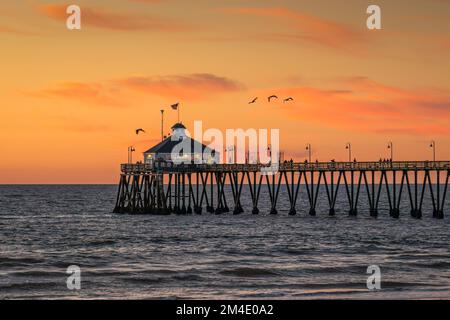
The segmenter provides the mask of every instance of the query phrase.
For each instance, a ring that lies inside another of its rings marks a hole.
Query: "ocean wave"
[[[23,198],[27,196],[23,194],[22,194],[6,194],[2,196],[5,198]]]
[[[65,286],[65,282],[51,282],[47,281],[43,282],[32,282],[26,281],[28,282],[21,282],[19,283],[15,282],[4,284],[0,284],[0,291],[7,290],[22,290],[26,291],[33,290],[54,290],[64,288],[63,286]]]
[[[421,261],[410,262],[406,261],[408,262],[402,262],[406,265],[408,265],[416,267],[421,267],[437,269],[444,269],[448,270],[450,267],[450,262],[448,261],[429,261],[419,262]]]
[[[43,277],[41,278],[48,277],[66,277],[65,270],[59,271],[36,270],[35,270],[25,270],[21,271],[16,271],[8,273],[10,275],[20,277],[37,277],[35,278]]]
[[[0,266],[5,267],[10,266],[14,267],[23,266],[28,266],[44,262],[45,260],[39,258],[27,257],[0,257]]]
[[[171,270],[169,269],[150,269],[148,270],[141,271],[144,273],[151,274],[176,274],[180,272],[180,271]]]
[[[238,268],[227,270],[223,270],[219,272],[220,274],[229,276],[246,277],[269,277],[278,276],[280,275],[276,272],[271,270],[266,269],[256,268],[240,267],[242,268]]]
[[[104,246],[117,244],[115,240],[97,240],[95,241],[91,241],[86,243],[86,246]]]
[[[163,282],[167,280],[163,278],[156,278],[136,277],[120,277],[120,280],[133,284],[144,284],[142,285],[149,284],[155,284]]]
[[[338,202],[336,216],[332,218],[328,217],[326,196],[318,199],[318,215],[310,218],[307,212],[309,206],[307,197],[299,199],[297,216],[291,218],[283,208],[289,205],[286,193],[280,193],[278,216],[269,216],[270,202],[265,196],[260,204],[261,214],[254,216],[248,212],[239,216],[228,215],[146,216],[110,215],[117,191],[116,186],[46,186],[0,187],[2,205],[0,219],[0,296],[40,298],[71,297],[66,287],[67,267],[72,264],[80,265],[83,289],[72,297],[88,298],[154,297],[228,298],[232,297],[279,298],[311,298],[346,297],[391,298],[417,296],[433,296],[430,291],[448,290],[450,283],[449,219],[438,220],[432,219],[432,212],[424,212],[423,220],[412,220],[406,210],[399,221],[391,219],[385,207],[376,221],[367,215],[367,206],[362,203],[359,218],[348,218],[345,190]],[[382,274],[381,282],[382,290],[378,293],[368,292],[366,287],[367,265],[379,264]],[[242,200],[252,205],[248,190],[244,186]],[[424,198],[424,207],[431,208],[431,199]],[[28,194],[26,199],[13,199],[16,194]],[[81,206],[71,199],[84,199],[85,205]],[[404,196],[401,201],[407,207],[409,200]]]
[[[316,297],[332,295],[330,296],[338,295],[336,296],[343,295],[351,295],[358,294],[364,292],[368,292],[368,290],[366,289],[348,288],[344,288],[340,287],[342,288],[327,288],[316,290],[306,290],[303,292],[298,293],[294,293],[293,292],[292,297],[296,298],[307,297]]]
[[[179,281],[199,281],[203,280],[203,277],[199,276],[201,275],[187,274],[178,274],[180,275],[176,275],[172,276],[172,279]]]

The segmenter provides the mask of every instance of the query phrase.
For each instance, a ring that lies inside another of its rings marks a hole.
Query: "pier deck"
[[[337,171],[341,170],[346,171],[377,170],[375,171],[386,170],[396,170],[400,171],[405,170],[442,170],[440,171],[450,170],[450,161],[405,161],[383,162],[312,162],[311,163],[297,162],[292,163],[288,162],[279,163],[279,171],[328,171],[332,170]],[[145,164],[121,164],[121,172],[125,174],[141,173],[164,172],[196,172],[200,171],[205,172],[212,172],[219,171],[223,172],[230,171],[251,171],[249,172],[259,171],[263,168],[267,168],[270,166],[265,164],[186,164],[174,165],[170,163],[162,163],[157,166]]]
[[[282,162],[273,174],[260,174],[263,169],[267,170],[269,166],[261,164],[187,164],[175,165],[171,163],[160,163],[156,165],[140,164],[122,164],[120,181],[114,213],[164,214],[201,214],[204,206],[207,212],[219,214],[231,211],[227,204],[231,201],[233,215],[244,212],[241,202],[241,196],[244,186],[249,189],[252,202],[251,213],[259,214],[258,203],[262,194],[268,196],[271,204],[270,213],[276,214],[281,185],[285,185],[290,205],[289,214],[295,216],[299,192],[306,192],[309,203],[309,215],[316,215],[318,194],[325,190],[328,202],[330,215],[334,215],[339,189],[344,187],[348,205],[348,213],[353,216],[358,215],[358,205],[361,193],[365,193],[369,204],[369,214],[374,217],[378,215],[381,193],[385,192],[391,217],[396,218],[400,217],[400,203],[402,196],[407,195],[410,205],[410,215],[415,218],[421,218],[425,194],[431,198],[433,218],[444,219],[444,208],[450,174],[450,161],[400,161],[388,162],[379,161],[375,162],[330,162],[300,163]],[[224,191],[226,183],[232,188],[232,199],[227,199]]]

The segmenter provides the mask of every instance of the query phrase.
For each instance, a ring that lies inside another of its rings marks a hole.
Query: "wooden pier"
[[[362,196],[367,197],[370,216],[377,217],[382,193],[386,195],[390,216],[399,219],[401,199],[406,195],[410,205],[410,215],[415,218],[421,218],[425,195],[431,197],[433,218],[444,219],[444,207],[450,174],[450,161],[429,161],[373,162],[280,163],[278,171],[270,175],[261,174],[261,169],[268,166],[260,164],[219,164],[209,165],[160,163],[152,165],[142,164],[122,164],[116,204],[114,213],[149,214],[201,214],[204,207],[208,213],[220,214],[232,211],[234,215],[243,213],[244,209],[241,203],[242,188],[247,188],[251,196],[252,208],[249,208],[254,215],[259,213],[258,203],[262,195],[270,198],[270,214],[278,214],[277,208],[281,185],[285,186],[289,200],[289,215],[295,215],[299,193],[305,191],[309,204],[309,215],[316,215],[319,192],[326,192],[329,210],[329,215],[334,215],[339,189],[344,188],[348,204],[348,214],[354,216],[358,215],[358,203]],[[225,185],[231,185],[232,199],[226,199]]]

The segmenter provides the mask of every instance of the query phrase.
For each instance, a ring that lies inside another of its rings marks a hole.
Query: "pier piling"
[[[359,201],[362,192],[367,194],[368,214],[373,217],[378,217],[383,191],[387,202],[389,215],[396,220],[401,217],[402,194],[406,191],[411,217],[418,219],[422,218],[425,195],[431,200],[432,218],[443,219],[450,176],[450,162],[425,162],[342,162],[320,163],[281,163],[278,171],[269,175],[262,174],[261,170],[264,166],[260,164],[191,164],[177,165],[164,163],[146,164],[122,164],[114,213],[145,214],[201,214],[204,206],[208,213],[222,214],[230,211],[225,190],[228,183],[232,193],[232,214],[237,215],[243,213],[242,195],[244,188],[249,192],[252,206],[251,214],[260,214],[259,201],[262,194],[267,195],[270,201],[269,214],[278,214],[278,201],[282,188],[286,190],[289,205],[286,209],[289,215],[296,215],[299,208],[297,201],[300,193],[305,192],[308,203],[307,212],[312,216],[317,215],[318,193],[325,191],[328,204],[328,215],[335,216],[340,187],[343,186],[348,205],[348,214],[356,217],[359,213]]]

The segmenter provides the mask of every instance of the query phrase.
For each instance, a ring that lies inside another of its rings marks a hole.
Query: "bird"
[[[274,95],[272,95],[268,97],[268,100],[270,103],[273,98],[278,99],[278,96]]]
[[[258,98],[259,97],[255,97],[252,101],[249,102],[249,104],[252,104],[256,102]]]
[[[135,130],[137,136],[140,132],[144,133],[146,133],[144,132],[146,131],[141,128]]]
[[[283,102],[285,103],[289,101],[293,101],[294,99],[291,97],[289,97],[285,99],[284,100]]]

